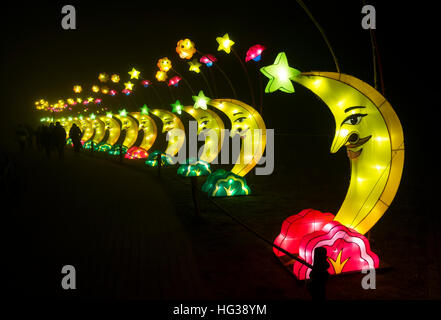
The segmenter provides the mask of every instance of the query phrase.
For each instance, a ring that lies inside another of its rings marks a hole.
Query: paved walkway
[[[29,151],[22,153],[8,153],[14,161],[14,176],[20,181],[10,187],[9,200],[13,202],[13,207],[2,214],[6,216],[7,240],[5,244],[9,257],[6,261],[10,272],[5,275],[15,294],[54,297],[105,297],[151,299],[196,299],[210,296],[202,287],[191,246],[187,236],[175,213],[168,195],[160,181],[149,173],[143,174],[111,162],[82,155],[75,155],[71,150],[67,150],[64,159],[60,160],[54,153],[49,160],[41,152]],[[61,289],[61,270],[64,265],[72,265],[76,268],[77,291],[66,291]]]

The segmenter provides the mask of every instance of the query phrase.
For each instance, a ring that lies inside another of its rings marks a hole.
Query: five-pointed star
[[[175,103],[171,104],[172,108],[172,112],[175,113],[181,114],[182,112],[182,105],[179,100],[178,101],[177,99]]]
[[[134,84],[129,81],[129,82],[124,83],[126,91],[127,90],[133,90],[133,86]]]
[[[292,93],[295,91],[291,81],[300,74],[299,70],[289,67],[285,52],[280,52],[277,56],[273,65],[266,66],[261,68],[260,70],[264,75],[270,79],[265,89],[265,93],[271,93],[277,90],[280,90],[287,93]]]
[[[130,75],[132,80],[134,77],[134,79],[138,79],[138,78],[140,74],[141,73],[134,68],[132,68],[132,70],[128,72]]]
[[[192,96],[192,98],[195,102],[194,107],[194,109],[196,109],[200,108],[204,110],[207,110],[207,104],[211,99],[205,96],[202,90],[200,90],[198,94],[198,96]]]
[[[199,63],[197,59],[193,59],[193,60],[187,63],[190,65],[189,70],[190,71],[197,72],[195,73],[200,73],[200,69],[201,63]]]
[[[235,42],[229,39],[228,33],[227,33],[222,37],[217,37],[216,40],[219,44],[218,51],[224,50],[225,52],[229,54],[231,52],[231,48],[234,44]]]
[[[142,108],[141,106],[141,114],[146,115],[150,114],[149,113],[149,109],[145,103]]]
[[[119,115],[123,117],[127,116],[127,111],[124,109],[120,110],[119,111]]]

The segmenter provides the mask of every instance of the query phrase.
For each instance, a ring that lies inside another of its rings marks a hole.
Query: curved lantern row
[[[400,183],[404,160],[404,135],[399,119],[389,102],[375,89],[358,78],[346,74],[331,72],[302,72],[289,66],[285,53],[280,52],[272,65],[264,66],[260,70],[269,80],[265,89],[266,94],[275,92],[294,93],[293,83],[300,84],[313,92],[327,105],[334,117],[336,126],[334,139],[330,149],[332,154],[345,147],[351,166],[351,179],[345,199],[336,215],[308,209],[287,218],[283,223],[281,232],[274,241],[276,245],[298,256],[310,264],[314,263],[314,250],[319,247],[325,247],[330,266],[329,273],[336,274],[380,267],[378,256],[371,250],[368,239],[364,235],[376,224],[386,211],[394,198]],[[185,112],[197,121],[197,133],[206,132],[204,147],[198,159],[189,159],[178,168],[178,175],[194,177],[204,175],[208,176],[201,189],[210,196],[225,196],[248,195],[251,191],[244,178],[257,164],[266,149],[266,126],[261,116],[252,106],[235,99],[209,99],[201,92],[192,98],[196,103],[192,106],[182,106],[178,100],[172,105],[173,112],[161,109],[152,109],[147,112],[128,112],[85,119],[70,118],[61,122],[67,133],[74,122],[82,129],[84,147],[112,153],[125,152],[128,159],[145,158],[148,166],[166,166],[174,164],[173,158],[185,144],[184,126],[177,114]],[[226,138],[224,134],[225,124],[216,112],[222,112],[231,122],[230,137],[239,135],[242,141],[240,153],[236,162],[230,171],[222,170],[211,171],[210,163],[217,158]],[[149,112],[162,121],[162,134],[168,135],[167,148],[149,153],[158,135],[156,124]],[[192,41],[185,39],[177,43],[176,51],[182,59],[190,60],[197,51]],[[158,61],[157,81],[167,80],[167,72],[174,72],[171,62],[167,57]],[[264,46],[257,45],[248,49],[246,60],[260,61]],[[300,279],[309,278],[310,270],[297,261],[293,266],[293,272]],[[217,38],[219,49],[229,53],[234,42],[226,35]],[[218,60],[212,55],[205,55],[199,60],[209,68]],[[199,73],[200,63],[194,59],[189,62],[190,70]],[[132,93],[133,85],[129,80],[122,91],[128,95]],[[177,86],[182,76],[170,77],[169,86]],[[126,137],[119,147],[115,145],[124,131]],[[134,69],[130,72],[132,78],[138,79],[139,72]],[[143,140],[135,145],[140,131],[143,131]],[[281,251],[273,250],[278,257],[285,256]],[[151,85],[148,80],[141,81],[145,87]],[[81,92],[81,88],[75,87],[76,92]],[[44,100],[41,105],[48,104]]]

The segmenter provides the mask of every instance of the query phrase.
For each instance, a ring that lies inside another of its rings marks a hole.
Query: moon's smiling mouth
[[[368,141],[369,141],[372,136],[370,135],[366,137],[362,138],[361,138],[356,134],[352,134],[348,140],[349,144],[346,145],[347,150],[347,154],[350,159],[355,159],[359,157],[363,149],[364,148],[359,148],[363,145]],[[358,150],[353,150],[353,149],[357,149]]]

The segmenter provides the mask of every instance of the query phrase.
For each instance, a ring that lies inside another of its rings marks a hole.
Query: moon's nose
[[[341,129],[337,131],[332,144],[330,152],[332,153],[336,153],[342,146],[344,146],[349,139],[357,137],[358,140],[358,134],[354,132],[350,133],[347,129]]]

